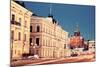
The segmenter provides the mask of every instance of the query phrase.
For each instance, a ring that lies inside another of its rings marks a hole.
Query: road
[[[29,60],[20,60],[13,62],[11,62],[11,67],[21,66],[28,65],[37,65],[50,64],[55,64],[68,63],[82,62],[90,62],[95,61],[94,56],[96,55],[84,55],[84,56],[70,57],[66,58],[52,59],[43,59]]]

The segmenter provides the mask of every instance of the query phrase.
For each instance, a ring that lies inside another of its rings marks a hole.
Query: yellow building
[[[31,12],[22,6],[17,3],[13,1],[11,1],[11,20],[10,18],[11,22],[10,20],[11,24],[11,57],[12,59],[21,58],[22,56],[22,54],[27,53],[29,53],[29,45],[30,31],[30,20],[32,13],[33,12]]]
[[[62,28],[58,23],[56,20],[49,16],[50,17],[42,17],[36,16],[32,16],[31,21],[30,31],[31,33],[30,37],[32,38],[30,38],[31,52],[30,50],[31,54],[35,54],[39,55],[40,58],[60,58],[65,57],[67,52],[66,49],[67,51],[66,45],[67,47],[67,42],[66,44],[68,36],[68,32],[67,32],[64,30]]]

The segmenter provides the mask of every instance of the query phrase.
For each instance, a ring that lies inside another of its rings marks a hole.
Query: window
[[[43,32],[45,32],[45,28],[43,28]]]
[[[36,38],[36,43],[38,47],[39,45],[39,38]]]
[[[20,55],[20,50],[18,50],[18,55]]]
[[[64,44],[64,49],[66,49],[66,44]]]
[[[12,21],[16,20],[15,19],[15,15],[13,13],[12,15]]]
[[[21,33],[19,31],[18,36],[18,40],[21,40]]]
[[[25,23],[24,27],[27,27],[27,21],[25,19]]]
[[[45,44],[45,40],[43,38],[43,47]]]
[[[46,41],[46,47],[47,45],[47,39]]]
[[[30,26],[30,32],[32,32],[32,26]]]
[[[14,37],[14,31],[11,31],[11,38],[13,41]]]
[[[15,53],[16,55],[16,51],[15,49]]]
[[[37,31],[35,32],[40,32],[40,26],[37,26]]]
[[[21,18],[19,18],[19,23],[21,23]]]
[[[24,34],[24,41],[26,41],[26,34]]]

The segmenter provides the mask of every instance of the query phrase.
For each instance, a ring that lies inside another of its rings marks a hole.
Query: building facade
[[[95,53],[95,42],[96,41],[93,40],[89,41],[89,53]]]
[[[22,6],[17,3],[18,2],[12,1],[11,2],[11,20],[10,18],[11,22],[10,20],[11,24],[11,57],[12,59],[21,58],[22,56],[22,54],[27,53],[29,53],[29,45],[30,31],[30,20],[32,13],[33,12],[31,12]]]
[[[54,17],[46,17],[32,16],[31,20],[30,33],[31,31],[30,38],[31,36],[30,40],[31,50],[30,49],[31,54],[36,54],[41,58],[60,58],[66,56],[67,50],[67,46],[66,48],[67,44],[66,41],[68,37],[68,32],[67,32],[64,30],[62,28],[55,19],[52,18]]]
[[[82,55],[95,54],[95,41],[93,40],[88,40],[84,42],[85,44],[82,54]]]

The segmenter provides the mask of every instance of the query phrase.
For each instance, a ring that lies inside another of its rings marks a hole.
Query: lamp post
[[[33,52],[32,54],[33,47],[33,43],[29,43],[31,44],[30,47],[30,53],[32,56]]]
[[[33,46],[34,52],[34,56],[36,53],[36,48],[37,44],[34,44]]]

